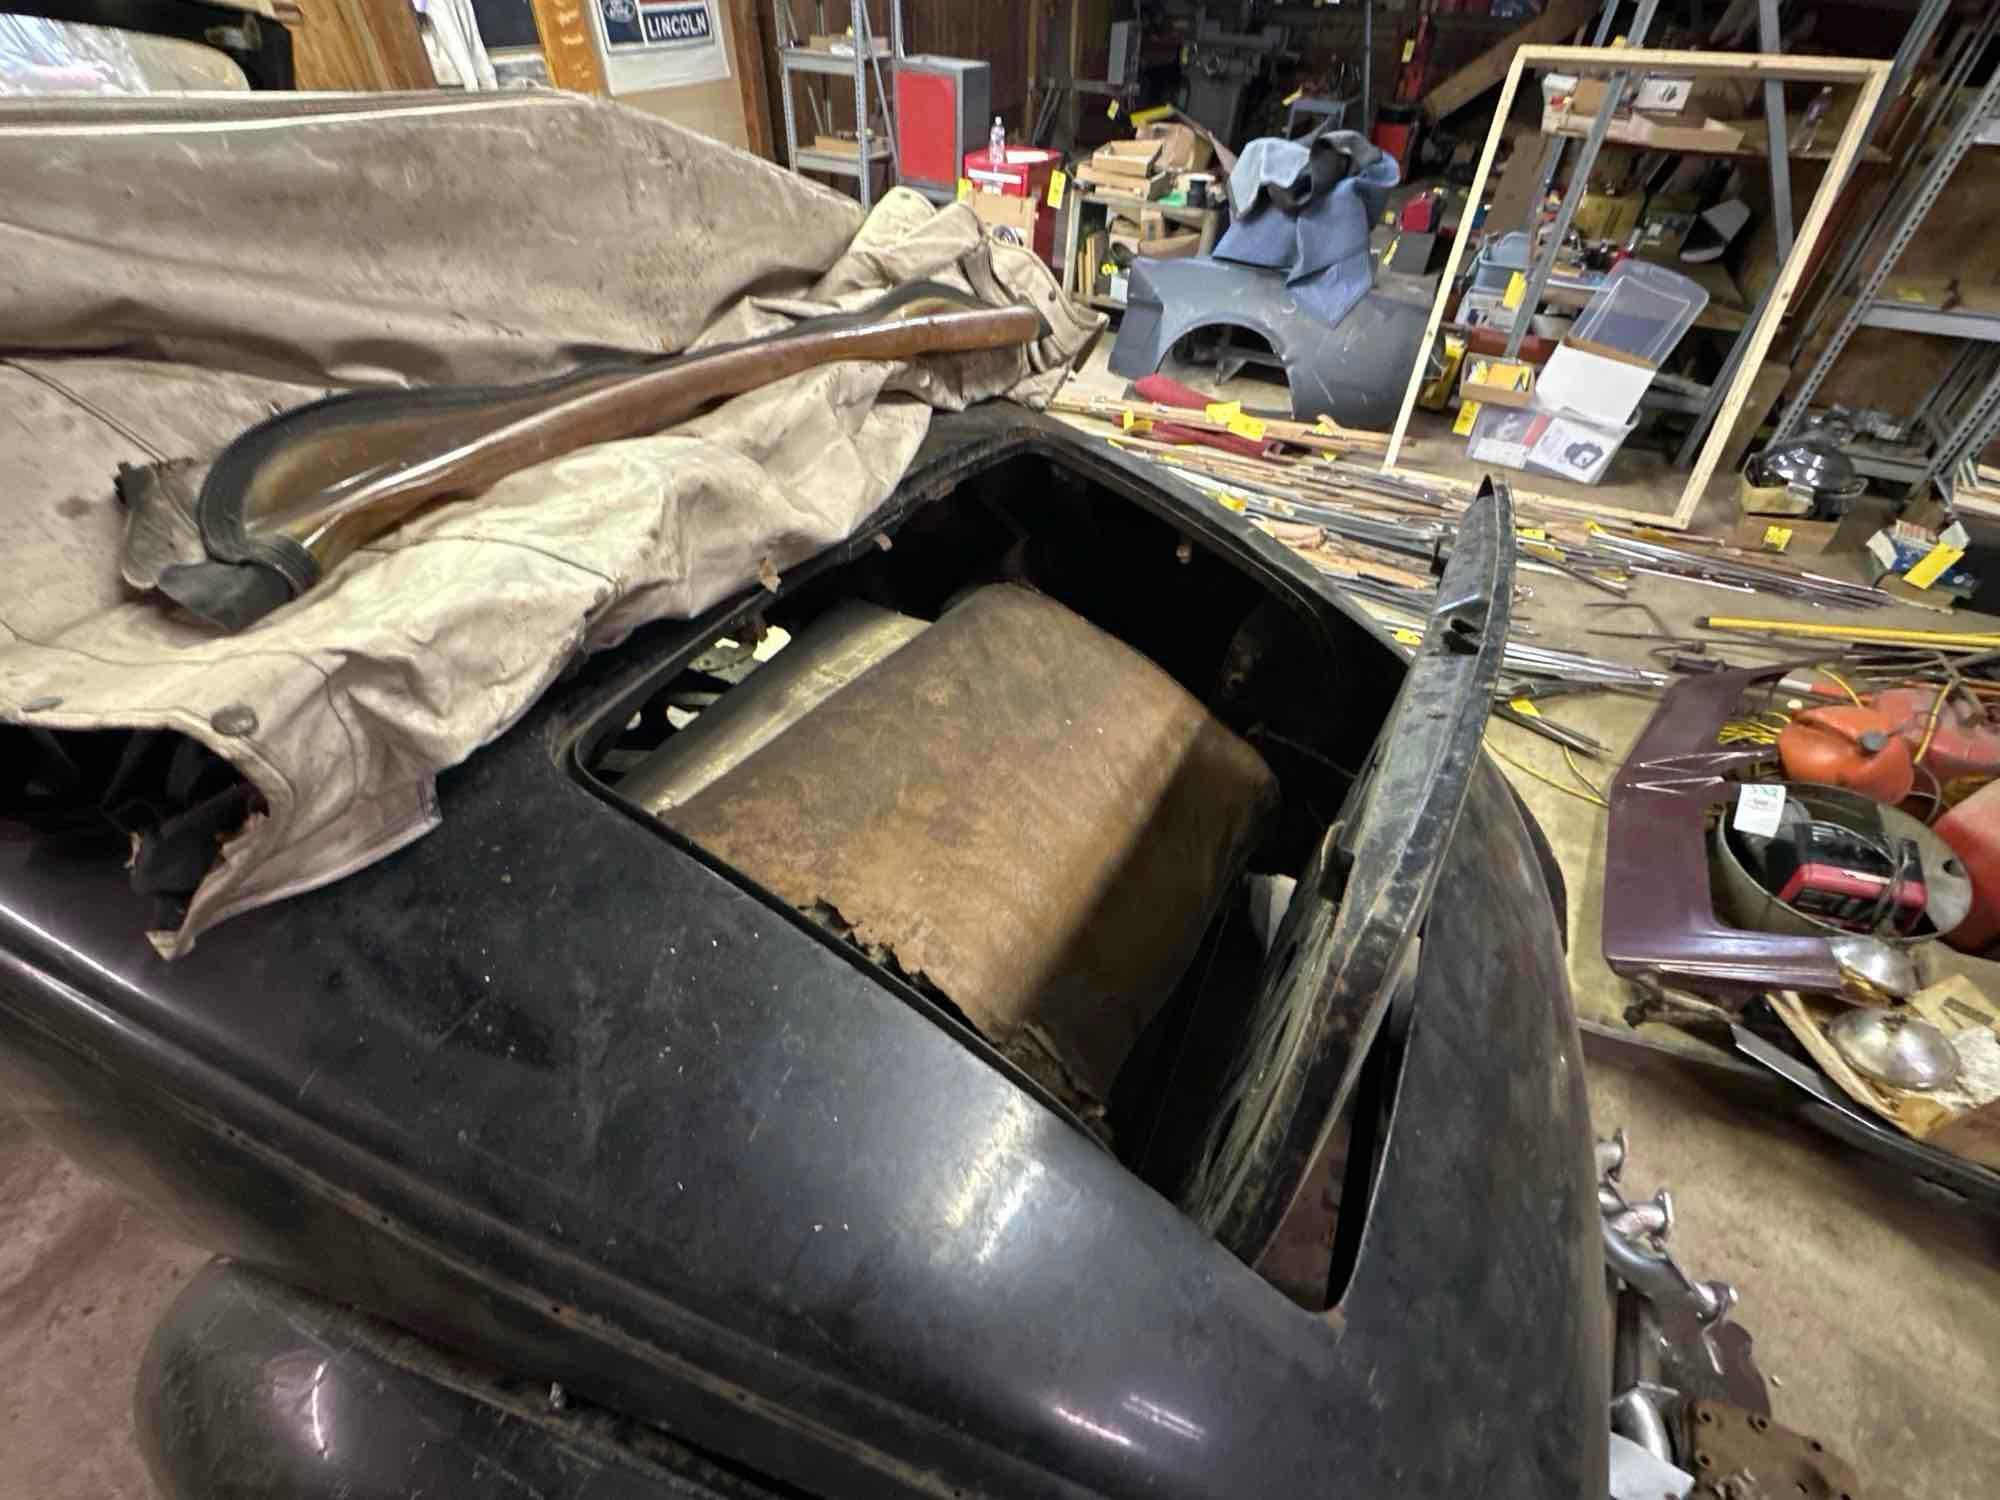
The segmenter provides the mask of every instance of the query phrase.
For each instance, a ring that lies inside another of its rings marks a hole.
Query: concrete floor
[[[1993,1496],[2000,1451],[2000,1218],[1980,1217],[1814,1131],[1709,1091],[1693,1076],[1592,1064],[1588,1074],[1593,1116],[1601,1135],[1622,1124],[1633,1143],[1625,1183],[1634,1196],[1670,1185],[1676,1201],[1675,1251],[1693,1275],[1730,1280],[1742,1295],[1737,1320],[1756,1336],[1760,1366],[1774,1379],[1774,1415],[1788,1425],[1817,1434],[1861,1469],[1864,1479],[1921,1500]],[[1509,775],[1551,839],[1569,884],[1571,989],[1580,1015],[1619,1025],[1630,992],[1602,961],[1599,918],[1607,820],[1599,808],[1509,769]],[[1606,598],[1569,579],[1523,574],[1534,595],[1517,612],[1543,643],[1644,663],[1644,644],[1589,637],[1585,606]],[[1580,762],[1601,787],[1652,713],[1654,703],[1612,694],[1554,702],[1548,713],[1612,747],[1601,760]],[[1696,585],[1647,578],[1636,592],[1678,631],[1720,606],[1762,616],[1805,618],[1814,612],[1761,597],[1751,603]],[[1489,744],[1559,782],[1570,779],[1557,746],[1497,719],[1489,725]],[[2000,965],[1963,959],[1933,944],[1923,964],[1973,975],[1989,993],[2000,993]],[[1937,628],[1941,617],[1904,607],[1870,613],[1870,623]],[[1643,1033],[1661,1042],[1699,1049],[1679,1033],[1651,1025]],[[1635,612],[1606,628],[1645,628]],[[1954,628],[1978,629],[1984,616],[1955,618]],[[1770,658],[1744,652],[1746,666]]]
[[[1737,1319],[1755,1335],[1781,1422],[1821,1435],[1870,1479],[1918,1500],[1991,1497],[2000,1445],[2000,1223],[1913,1189],[1894,1173],[1804,1128],[1716,1096],[1694,1081],[1592,1065],[1589,1094],[1600,1134],[1624,1124],[1633,1143],[1625,1182],[1639,1196],[1669,1184],[1677,1200],[1676,1251],[1694,1275],[1732,1280],[1742,1296]],[[0,1112],[0,1500],[150,1500],[151,1492],[130,1437],[130,1385],[153,1320],[204,1256],[80,1171],[14,1119]],[[1616,1021],[1627,994],[1599,956],[1597,910],[1603,859],[1604,814],[1585,802],[1510,771],[1553,843],[1570,882],[1571,982],[1580,1014]],[[1560,577],[1523,575],[1535,594],[1518,613],[1542,640],[1640,660],[1642,646],[1585,637],[1583,605],[1604,597]],[[1652,710],[1646,702],[1605,695],[1565,702],[1551,713],[1613,746],[1612,754],[1585,767],[1601,782]],[[1678,626],[1735,599],[1694,586],[1648,579],[1642,596]],[[1567,773],[1553,745],[1496,720],[1490,742],[1558,781]],[[1901,609],[1875,617],[1881,623],[1929,623],[1936,618]],[[1990,988],[2000,993],[2000,967],[1980,965]],[[1760,598],[1759,614],[1802,613]]]

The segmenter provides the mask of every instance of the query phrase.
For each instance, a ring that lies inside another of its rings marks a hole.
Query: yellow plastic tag
[[[1415,631],[1404,628],[1400,628],[1392,631],[1392,639],[1402,644],[1414,647],[1421,645],[1422,637]]]
[[[1144,433],[1152,431],[1154,424],[1151,418],[1135,416],[1130,410],[1121,412],[1121,428],[1128,433]]]
[[[1062,170],[1058,169],[1051,172],[1046,195],[1046,202],[1051,209],[1058,209],[1062,206],[1068,178]]]
[[[1525,294],[1526,286],[1526,279],[1521,273],[1515,271],[1511,275],[1503,296],[1503,306],[1509,309],[1518,308]]]
[[[1586,524],[1587,530],[1590,534],[1597,535],[1604,534],[1605,530],[1600,524],[1594,520],[1589,520]]]
[[[1904,575],[1907,582],[1917,589],[1927,589],[1964,556],[1964,549],[1938,543]]]
[[[1560,548],[1546,542],[1539,542],[1529,541],[1522,544],[1524,550],[1530,553],[1547,559],[1560,561],[1564,555]]]
[[[1415,48],[1415,39],[1405,39],[1401,52],[1400,61],[1406,64],[1413,59]]]
[[[1282,103],[1288,107],[1297,101],[1302,95],[1302,89],[1294,89],[1291,93],[1284,97]]]
[[[1107,277],[1115,276],[1117,273],[1117,267],[1115,263],[1107,260],[1103,262],[1100,268],[1102,274]]]
[[[1259,419],[1239,415],[1226,419],[1229,433],[1254,441],[1262,440],[1266,431],[1266,423]]]
[[[1240,514],[1246,512],[1247,504],[1243,497],[1233,492],[1225,491],[1215,494],[1214,498],[1225,508]]]
[[[1520,528],[1516,534],[1523,540],[1530,541],[1546,541],[1547,537],[1546,531],[1540,528]]]
[[[1315,418],[1315,428],[1331,435],[1339,435],[1340,430],[1338,426],[1329,415],[1322,413]]]
[[[1243,415],[1240,401],[1233,401],[1209,403],[1204,407],[1204,415],[1210,420],[1215,421],[1228,422]]]
[[[973,192],[973,186],[968,178],[960,177],[957,181],[956,196],[958,203],[970,203]]]
[[[1107,118],[1115,120],[1119,114],[1120,104],[1115,97],[1108,102],[1106,113]]]
[[[1786,550],[1792,537],[1791,528],[1769,524],[1763,533],[1762,545],[1771,550],[1782,552]]]
[[[1539,710],[1532,701],[1524,697],[1517,697],[1510,700],[1508,706],[1517,713],[1530,718],[1537,718],[1541,717]]]
[[[1926,293],[1921,288],[1905,287],[1895,288],[1895,295],[1901,301],[1920,305],[1926,303],[1927,299]]]
[[[1473,401],[1462,401],[1452,430],[1455,435],[1469,435],[1472,431],[1474,423],[1480,410],[1480,403]]]

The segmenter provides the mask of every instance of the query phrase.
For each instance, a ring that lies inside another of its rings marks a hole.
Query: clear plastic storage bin
[[[1709,299],[1707,291],[1691,279],[1664,266],[1629,258],[1613,268],[1577,319],[1568,337],[1612,348],[1657,367],[1662,364],[1700,314]]]

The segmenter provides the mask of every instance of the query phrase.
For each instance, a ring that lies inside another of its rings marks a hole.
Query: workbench
[[[1079,249],[1084,233],[1083,221],[1090,210],[1101,209],[1100,223],[1108,224],[1111,217],[1121,213],[1136,219],[1144,211],[1156,211],[1169,222],[1199,229],[1198,255],[1210,254],[1221,231],[1224,209],[1218,202],[1198,207],[1148,200],[1072,181],[1063,260],[1063,289],[1076,300],[1096,308],[1123,313],[1127,304],[1094,293],[1095,267],[1084,277],[1079,266]]]

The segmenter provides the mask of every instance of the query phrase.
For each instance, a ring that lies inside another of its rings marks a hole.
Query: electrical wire
[[[1819,675],[1826,677],[1842,689],[1856,706],[1865,706],[1863,699],[1844,678],[1827,666],[1822,666],[1817,669]]]
[[[1600,808],[1608,809],[1609,803],[1593,789],[1591,793],[1582,792],[1510,756],[1499,749],[1488,736],[1484,741],[1485,748],[1499,760],[1537,781],[1565,794],[1590,803]],[[1585,780],[1584,785],[1589,786],[1589,782]],[[1579,771],[1579,779],[1583,779]]]

